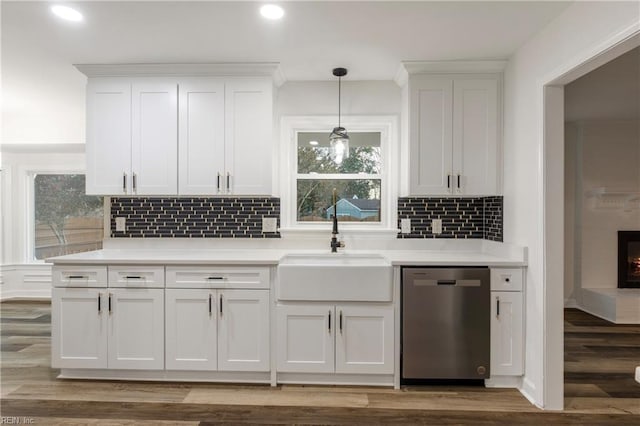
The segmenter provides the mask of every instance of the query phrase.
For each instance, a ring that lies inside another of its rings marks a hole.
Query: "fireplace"
[[[618,231],[618,288],[640,288],[640,231]]]

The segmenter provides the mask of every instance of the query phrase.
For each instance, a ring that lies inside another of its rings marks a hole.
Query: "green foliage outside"
[[[332,180],[310,179],[297,179],[297,216],[299,221],[326,221],[325,212],[333,203],[332,196],[333,188],[337,189],[338,199],[343,198],[380,199],[381,183],[380,179],[340,179]],[[328,147],[298,147],[298,174],[305,174],[313,173],[322,174],[356,174],[360,173],[377,174],[381,171],[380,147],[361,146],[351,148],[349,157],[345,158],[340,165],[330,157],[330,151]]]
[[[98,196],[86,196],[85,191],[85,176],[81,174],[56,174],[46,175],[35,175],[34,184],[35,225],[43,224],[49,226],[61,245],[66,243],[64,231],[65,221],[70,217],[94,215],[102,216],[103,198]]]

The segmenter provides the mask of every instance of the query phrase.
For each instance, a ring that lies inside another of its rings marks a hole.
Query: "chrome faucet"
[[[333,190],[333,199],[334,213],[332,218],[333,222],[332,236],[330,244],[332,254],[333,253],[337,253],[337,249],[345,246],[344,242],[338,241],[337,236],[339,234],[338,229],[337,206],[337,190],[335,187]]]

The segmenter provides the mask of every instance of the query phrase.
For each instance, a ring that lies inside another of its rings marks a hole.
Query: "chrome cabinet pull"
[[[126,195],[127,190],[126,185],[127,187],[127,173],[125,172],[123,172],[123,187],[122,185],[123,193],[125,193]]]

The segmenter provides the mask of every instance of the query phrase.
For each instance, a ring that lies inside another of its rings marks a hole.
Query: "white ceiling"
[[[640,120],[640,46],[620,56],[565,86],[565,121],[610,120],[626,120],[633,119]]]
[[[69,64],[78,63],[280,62],[286,80],[331,80],[331,69],[336,66],[347,66],[351,80],[391,80],[402,60],[440,60],[506,58],[568,6],[571,2],[490,2],[366,1],[350,2],[308,1],[280,2],[287,12],[283,20],[275,22],[262,19],[258,12],[259,2],[185,2],[68,2],[84,14],[85,21],[80,24],[62,22],[49,13],[50,2],[2,1],[2,73],[11,82],[18,74],[23,76],[63,67],[75,72]]]

